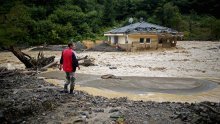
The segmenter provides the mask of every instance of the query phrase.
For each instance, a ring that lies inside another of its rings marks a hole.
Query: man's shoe
[[[59,92],[63,93],[68,93],[68,91],[64,90]]]
[[[72,90],[71,89],[69,94],[73,94],[75,92]]]

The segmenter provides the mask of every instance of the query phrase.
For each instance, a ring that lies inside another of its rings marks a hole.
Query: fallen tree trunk
[[[55,61],[43,67],[42,69],[46,69],[55,65],[57,65],[58,61]]]
[[[12,46],[9,47],[11,48],[7,49],[12,52],[25,66],[27,68],[33,68],[37,63],[37,61],[30,56],[24,53],[20,50],[19,49]]]
[[[44,67],[49,64],[53,62],[54,62],[55,56],[48,57],[48,58],[43,56],[45,55],[41,52],[39,52],[37,59],[35,59],[29,55],[25,53],[22,52],[22,51],[15,47],[11,46],[9,47],[11,48],[6,49],[12,52],[25,66],[27,68],[31,68],[35,69]]]

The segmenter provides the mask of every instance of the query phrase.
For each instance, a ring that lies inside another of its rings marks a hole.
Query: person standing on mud
[[[68,93],[68,86],[70,83],[70,94],[73,94],[73,89],[74,91],[76,77],[75,76],[75,75],[76,70],[77,66],[79,71],[80,69],[77,58],[76,57],[75,50],[74,52],[75,47],[75,43],[74,45],[71,41],[71,43],[68,43],[68,48],[63,50],[62,53],[60,61],[60,65],[59,69],[62,70],[62,67],[66,74],[66,80],[67,80],[65,84],[64,85],[64,91],[61,92]]]

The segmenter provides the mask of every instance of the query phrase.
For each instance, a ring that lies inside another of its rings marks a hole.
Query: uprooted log
[[[79,62],[79,65],[82,65],[87,67],[90,66],[94,66],[96,64],[92,63],[95,61],[92,59],[85,59],[83,62]]]
[[[54,66],[58,64],[58,61],[55,61],[43,67],[42,68],[42,69],[46,69]]]
[[[13,46],[9,46],[11,47],[6,49],[10,51],[25,65],[26,68],[31,68],[35,69],[44,67],[49,64],[53,62],[54,62],[55,56],[47,57],[49,58],[45,57],[44,56],[44,55],[42,51],[39,52],[37,59],[34,58],[27,54],[23,52],[19,49]]]
[[[47,67],[45,66],[50,67],[55,64],[53,62],[54,62],[55,56],[47,57],[49,58],[44,57],[44,55],[42,51],[41,50],[38,54],[37,61],[36,59],[37,63],[37,67],[40,68],[44,68],[42,67],[46,68]],[[52,63],[54,64],[50,65],[48,64],[51,64]]]
[[[88,58],[87,54],[85,57],[80,58],[76,59],[79,61],[79,65],[82,65],[87,67],[90,66],[94,66],[95,65],[94,62],[95,59],[93,58]]]
[[[3,48],[6,50],[10,51],[24,64],[26,68],[37,69],[46,69],[52,66],[57,65],[58,62],[54,62],[55,56],[48,57],[44,57],[44,55],[42,51],[41,50],[38,54],[37,59],[34,58],[27,54],[23,52],[19,49],[13,46],[8,47],[10,48]],[[95,59],[93,58],[88,58],[88,56],[84,56],[86,57],[78,58],[79,64],[79,65],[88,66],[93,66],[95,65],[94,62]]]

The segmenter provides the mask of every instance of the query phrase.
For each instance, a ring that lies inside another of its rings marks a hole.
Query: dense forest
[[[68,42],[69,40],[76,41],[81,41],[87,39],[93,40],[100,39],[104,39],[103,32],[107,31],[113,28],[129,24],[128,21],[129,18],[134,18],[134,22],[137,22],[141,18],[148,22],[157,24],[175,29],[184,33],[184,40],[220,40],[220,15],[218,11],[220,5],[218,0],[211,0],[207,1],[201,0],[0,0],[0,45],[10,45],[14,44],[23,45],[37,45],[45,43],[52,44],[60,44]]]

